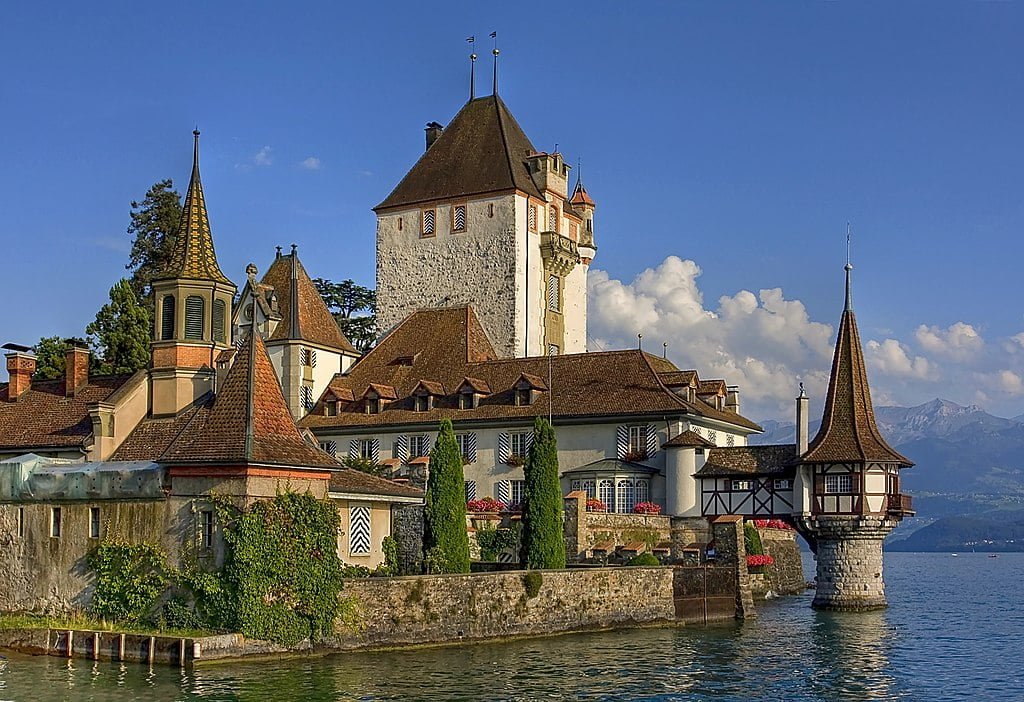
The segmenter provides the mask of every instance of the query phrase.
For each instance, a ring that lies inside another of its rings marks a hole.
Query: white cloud
[[[889,338],[880,342],[873,340],[868,341],[865,351],[866,361],[872,368],[883,374],[891,376],[924,379],[934,376],[934,365],[922,356],[912,356],[908,348],[896,339]]]
[[[959,321],[944,330],[939,327],[922,325],[918,327],[915,334],[917,341],[923,349],[929,352],[959,360],[965,360],[980,351],[984,345],[984,341],[972,325]]]
[[[1024,376],[1017,372],[1007,369],[1002,369],[992,372],[974,374],[978,382],[990,394],[994,393],[1015,397],[1024,396]]]
[[[1009,340],[1011,344],[1010,348],[1011,352],[1016,352],[1024,350],[1024,332],[1022,332],[1017,334],[1010,337]]]
[[[321,169],[321,163],[320,159],[314,156],[310,156],[299,163],[301,168],[308,170],[317,170]]]
[[[257,166],[270,166],[274,162],[271,154],[273,148],[269,146],[263,146],[252,158],[253,164]]]

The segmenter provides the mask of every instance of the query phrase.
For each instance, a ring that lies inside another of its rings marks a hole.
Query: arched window
[[[162,298],[161,307],[161,326],[160,339],[166,340],[175,338],[175,300],[173,295],[167,295]]]
[[[186,298],[185,309],[185,339],[190,340],[202,340],[204,328],[204,301],[202,297],[193,295]]]
[[[214,340],[218,342],[225,342],[226,338],[225,321],[225,302],[222,300],[215,300],[213,304],[212,313],[212,323]]]
[[[615,512],[615,488],[614,481],[609,479],[604,479],[599,481],[598,488],[598,499],[603,502],[609,512]]]
[[[631,513],[636,503],[635,499],[634,482],[630,479],[619,479],[617,483],[616,492],[616,512],[627,513]]]
[[[649,481],[645,480],[637,480],[635,483],[635,503],[637,504],[649,501]]]

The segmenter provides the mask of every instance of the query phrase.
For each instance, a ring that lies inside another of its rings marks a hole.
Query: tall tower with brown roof
[[[341,331],[298,257],[297,248],[294,244],[289,254],[282,254],[279,246],[275,259],[261,279],[256,278],[258,271],[252,263],[247,269],[248,279],[242,291],[232,322],[236,337],[243,338],[253,329],[261,336],[280,380],[286,401],[296,421],[309,412],[336,373],[345,373],[360,355]]]
[[[851,278],[852,264],[846,264],[846,294],[820,430],[799,460],[795,490],[795,519],[799,530],[815,547],[817,558],[817,588],[813,606],[820,609],[856,611],[886,607],[882,572],[882,545],[885,538],[906,514],[913,515],[909,497],[900,493],[899,470],[912,466],[911,462],[888,445],[876,424],[861,343],[852,304]]]
[[[222,272],[217,262],[199,170],[199,130],[194,134],[194,155],[192,171],[170,259],[165,269],[153,282],[155,313],[152,348],[152,413],[157,416],[173,415],[213,388],[215,356],[231,345],[230,314],[236,287]]]
[[[580,184],[570,198],[568,185],[570,168],[560,152],[547,153],[536,150],[500,97],[492,95],[468,101],[445,129],[435,122],[427,126],[427,150],[391,193],[377,208],[377,311],[381,332],[388,332],[415,310],[471,304],[501,357],[519,357],[582,352],[586,350],[586,276],[595,252],[593,225],[594,204]]]

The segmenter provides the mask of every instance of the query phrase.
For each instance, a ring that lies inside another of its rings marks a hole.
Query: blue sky
[[[203,130],[202,172],[218,254],[226,274],[241,282],[249,260],[265,269],[276,245],[296,243],[311,274],[373,284],[373,205],[382,200],[421,152],[426,121],[448,121],[468,96],[467,35],[480,38],[481,93],[488,88],[490,30],[500,33],[500,92],[537,147],[581,158],[587,187],[598,203],[592,337],[600,346],[631,344],[641,323],[646,340],[665,339],[678,363],[739,377],[754,417],[786,413],[797,376],[817,391],[828,362],[823,333],[834,329],[841,306],[846,221],[853,222],[857,312],[879,400],[913,404],[938,395],[1010,415],[1024,411],[1024,325],[1020,282],[1024,100],[1024,7],[1013,3],[568,3],[536,5],[476,3],[250,3],[243,9],[216,3],[58,5],[26,3],[6,8],[0,36],[2,107],[0,111],[0,225],[7,261],[2,340],[32,343],[41,335],[82,333],[126,261],[128,204],[159,178],[187,183],[192,127]],[[613,304],[640,296],[652,310],[650,316],[621,314]],[[679,318],[673,306],[689,304],[695,317]]]

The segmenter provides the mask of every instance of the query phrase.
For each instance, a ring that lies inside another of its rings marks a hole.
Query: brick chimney
[[[725,402],[725,410],[736,414],[740,414],[740,397],[739,386],[732,385],[727,387],[727,392]]]
[[[65,377],[65,395],[69,398],[74,397],[77,391],[89,381],[89,365],[90,353],[88,347],[74,340],[69,340],[66,354]]]
[[[11,402],[15,401],[26,391],[30,388],[31,378],[35,371],[37,362],[35,357],[30,348],[14,344],[6,344],[2,347],[9,351],[5,354],[6,366],[9,376],[7,400]]]
[[[444,130],[444,126],[439,123],[435,122],[429,122],[425,128],[426,136],[426,149],[430,148],[436,140],[440,137]]]

